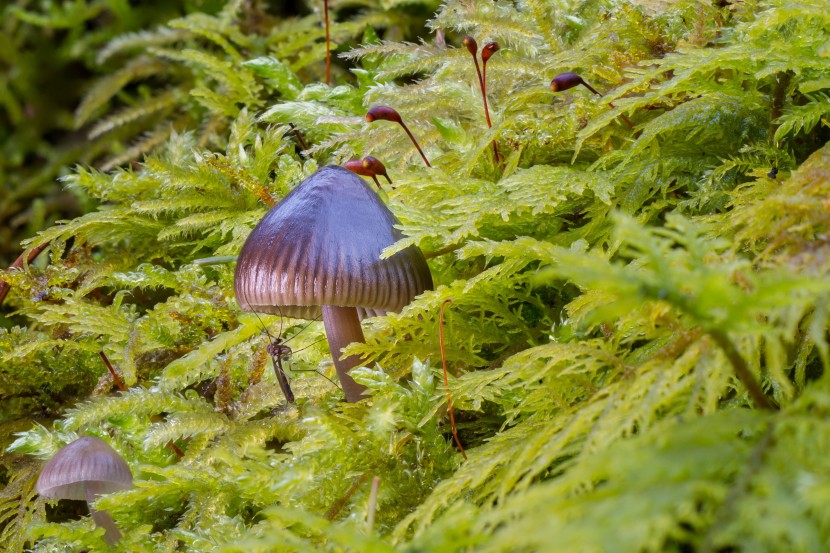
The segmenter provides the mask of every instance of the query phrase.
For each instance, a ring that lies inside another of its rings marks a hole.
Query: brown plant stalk
[[[446,305],[452,301],[452,299],[447,299],[442,302],[439,317],[439,342],[441,354],[444,380],[448,405],[448,410],[453,438],[461,453],[464,459],[467,460],[467,456],[458,436],[454,416],[453,404],[449,385],[448,376],[447,364],[444,343],[444,312]]]

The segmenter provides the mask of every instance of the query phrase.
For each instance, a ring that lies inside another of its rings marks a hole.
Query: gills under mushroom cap
[[[381,252],[401,238],[402,234],[394,226],[400,223],[366,183],[352,172],[337,166],[326,166],[303,181],[266,215],[248,237],[238,259],[234,283],[237,300],[242,309],[308,319],[319,318],[322,304],[357,308],[362,318],[399,310],[416,296],[433,286],[428,266],[420,250],[412,245],[387,259],[380,259]]]
[[[94,482],[97,493],[109,493],[130,488],[132,487],[132,475],[127,464],[112,447],[98,437],[85,436],[69,444],[56,453],[43,469],[36,485],[37,491],[41,496],[52,499],[87,500],[86,486]]]

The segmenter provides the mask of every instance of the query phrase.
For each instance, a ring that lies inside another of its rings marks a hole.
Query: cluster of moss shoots
[[[717,18],[744,17],[744,22],[689,23],[662,36],[655,22],[630,6],[618,16],[629,23],[606,33],[596,13],[596,35],[612,45],[597,54],[576,40],[588,16],[575,14],[561,36],[524,46],[509,16],[499,12],[492,23],[465,24],[453,18],[470,3],[448,2],[436,21],[503,40],[460,39],[474,66],[458,63],[462,47],[424,54],[415,46],[367,42],[359,51],[367,67],[353,70],[361,85],[333,87],[328,6],[324,1],[325,84],[303,87],[285,63],[264,56],[245,66],[288,98],[257,117],[203,91],[196,95],[216,129],[226,124],[226,153],[211,152],[184,132],[138,170],[109,175],[79,169],[74,185],[113,199],[114,207],[47,231],[33,241],[0,281],[0,304],[15,285],[34,298],[40,284],[29,274],[50,271],[39,254],[50,250],[56,284],[42,292],[48,305],[18,299],[22,314],[53,327],[67,313],[108,339],[122,366],[95,350],[108,369],[97,398],[64,414],[51,431],[38,426],[21,436],[11,450],[45,456],[67,441],[26,488],[12,480],[21,505],[37,505],[41,498],[85,500],[109,547],[123,538],[109,512],[156,531],[157,544],[133,536],[123,541],[164,550],[264,551],[278,548],[366,550],[505,551],[567,548],[603,542],[597,520],[625,531],[632,515],[648,521],[615,544],[626,550],[716,550],[755,542],[745,534],[768,499],[755,479],[788,494],[793,483],[770,468],[791,453],[815,482],[830,483],[827,464],[804,451],[798,437],[825,429],[827,342],[825,251],[813,241],[824,229],[827,148],[817,149],[829,82],[812,62],[779,73],[772,84],[761,66],[734,89],[720,67],[731,59],[663,55],[672,32],[705,53],[721,42],[761,40],[762,31],[727,34],[732,25],[782,29],[795,22],[775,6],[754,17],[728,5],[710,7]],[[118,282],[175,290],[140,313],[121,309],[121,294],[94,308],[67,293],[52,300],[74,264],[92,263],[98,246],[116,270],[111,277],[88,276],[115,288]],[[321,319],[329,357],[310,344],[319,371],[333,365],[340,390],[308,383],[319,378],[290,378],[283,361],[292,353],[282,323]],[[429,114],[432,88],[469,98],[463,85],[435,83],[444,72],[473,81],[482,102],[453,117],[434,116],[435,130],[407,125],[400,113]],[[113,242],[108,227],[132,214],[149,214],[134,242],[146,245],[165,234],[177,251],[158,264],[148,252],[131,272],[114,260],[131,246],[127,229]],[[552,107],[549,96],[582,87],[595,96],[598,74],[618,83],[609,102],[575,97]],[[229,22],[194,21],[179,26],[198,30],[235,61],[238,51],[218,30]],[[187,53],[231,89],[254,88],[222,62]],[[552,63],[553,80],[532,77],[536,50],[557,47],[569,55]],[[82,536],[79,528],[41,523],[36,548]],[[501,58],[513,69],[524,86],[494,91],[487,78]],[[729,159],[705,172],[699,166],[717,158],[705,146],[743,132]],[[111,446],[86,432],[110,439],[141,470],[144,487],[133,488],[130,468]],[[515,11],[551,30],[544,2]],[[160,505],[173,516],[128,515],[126,505]],[[614,41],[634,27],[642,51],[627,52]],[[814,517],[817,494],[798,495],[802,517]],[[167,262],[211,250],[217,256],[177,267]],[[432,73],[420,83],[396,85],[405,72]],[[795,196],[804,224],[780,212]],[[9,523],[3,529],[22,550],[25,532]],[[25,507],[21,520],[45,520],[41,507]],[[663,515],[672,518],[657,539],[649,534]],[[483,139],[464,132],[463,124],[487,129]],[[406,151],[398,129],[378,122],[396,123],[415,147]],[[441,357],[442,387],[428,365]],[[274,380],[262,372],[267,354],[273,359]],[[491,114],[493,96],[512,100]],[[792,151],[769,145],[788,138]],[[451,379],[450,359],[463,374]],[[697,128],[703,120],[725,131]],[[779,170],[794,171],[785,185]],[[718,76],[701,85],[706,70]],[[270,336],[276,315],[281,332]],[[398,92],[404,104],[388,106]],[[94,352],[90,339],[78,351]],[[236,304],[227,303],[231,282]]]

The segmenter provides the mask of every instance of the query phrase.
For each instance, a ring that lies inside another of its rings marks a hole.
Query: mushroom
[[[118,453],[104,441],[95,437],[85,436],[69,444],[56,453],[43,469],[36,484],[36,489],[43,498],[55,499],[86,500],[93,519],[98,526],[105,529],[105,539],[109,545],[113,545],[121,538],[121,534],[108,512],[93,509],[92,504],[98,496],[132,487],[132,475],[128,465]]]
[[[417,295],[432,287],[432,278],[422,252],[413,245],[385,259],[380,259],[381,252],[401,238],[403,234],[394,227],[399,222],[361,177],[341,167],[327,165],[302,182],[269,211],[247,238],[238,259],[234,282],[237,301],[244,310],[308,319],[322,318],[332,357],[347,401],[356,402],[362,398],[365,387],[356,383],[347,372],[361,363],[358,355],[341,359],[341,349],[353,342],[365,342],[359,319],[400,310]]]

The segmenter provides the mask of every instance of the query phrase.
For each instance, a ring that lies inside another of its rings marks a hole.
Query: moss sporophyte
[[[0,49],[0,176],[0,547],[5,553],[112,550],[80,501],[41,499],[36,481],[44,460],[80,435],[100,436],[123,456],[135,475],[135,488],[92,497],[92,507],[110,513],[123,534],[116,549],[152,553],[240,553],[283,550],[430,551],[479,553],[601,551],[820,551],[830,541],[825,490],[830,489],[830,307],[830,220],[830,147],[826,0],[734,2],[619,0],[609,2],[417,0],[402,2],[324,2],[43,2],[12,0],[2,13],[7,46]],[[311,366],[338,373],[349,401],[325,382],[293,377]],[[313,347],[325,328],[331,343]]]
[[[393,108],[386,106],[376,106],[369,109],[365,116],[366,121],[371,123],[377,120],[384,120],[398,123],[407,134],[428,167],[431,167],[431,165],[417,141],[407,126],[403,121],[399,113]]]
[[[470,53],[473,59],[478,78],[479,87],[481,92],[484,108],[484,112],[488,128],[492,128],[492,123],[489,109],[487,96],[486,73],[487,63],[492,56],[500,49],[500,45],[496,41],[488,42],[482,49],[481,55],[483,71],[480,67],[477,59],[478,47],[476,40],[473,37],[465,36],[462,42]],[[500,163],[500,156],[497,143],[494,139],[492,143],[496,163]]]

